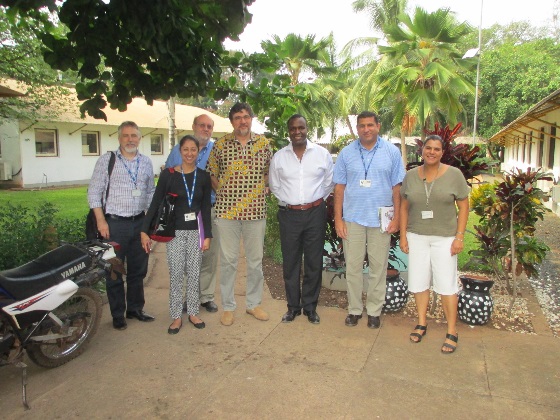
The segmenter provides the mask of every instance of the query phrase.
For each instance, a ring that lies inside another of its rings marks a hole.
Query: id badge
[[[429,210],[431,211],[421,211],[422,219],[433,219],[433,211]]]
[[[141,190],[137,189],[133,189],[132,192],[132,197],[140,197],[141,195]]]
[[[360,185],[360,187],[365,188],[370,188],[371,186],[371,180],[367,180],[361,180],[359,181]]]
[[[194,212],[190,212],[192,213],[186,213],[184,216],[186,222],[188,221],[192,221],[196,220],[196,213]]]

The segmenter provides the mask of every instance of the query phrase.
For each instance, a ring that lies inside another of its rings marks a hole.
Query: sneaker
[[[255,317],[257,319],[262,321],[266,321],[269,320],[269,316],[260,306],[254,307],[256,308],[246,310],[246,313],[251,315]]]
[[[226,326],[230,326],[233,324],[234,316],[234,312],[232,311],[223,311],[220,322],[221,320],[222,325]]]

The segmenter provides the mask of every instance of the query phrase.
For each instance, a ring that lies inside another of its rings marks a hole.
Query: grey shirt
[[[467,198],[469,193],[469,188],[460,170],[454,167],[449,166],[445,172],[436,180],[431,191],[428,206],[426,204],[426,190],[423,179],[419,176],[418,167],[408,171],[403,181],[400,193],[408,202],[408,218],[407,231],[421,235],[440,236],[450,237],[455,235],[457,228],[457,211],[455,201]],[[422,211],[433,211],[433,218],[422,219]],[[426,186],[429,192],[432,183],[426,183]]]

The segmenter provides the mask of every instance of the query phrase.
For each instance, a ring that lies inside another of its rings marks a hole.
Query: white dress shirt
[[[300,162],[294,151],[291,143],[276,153],[272,159],[269,171],[269,186],[271,191],[278,199],[281,205],[298,205],[311,203],[321,198],[326,199],[334,187],[332,180],[333,174],[333,164],[331,155],[325,148],[307,140],[306,148]]]

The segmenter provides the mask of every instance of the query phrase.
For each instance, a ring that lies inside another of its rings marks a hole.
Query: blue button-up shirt
[[[376,144],[371,150],[365,149],[357,139],[342,149],[336,160],[333,179],[334,183],[345,185],[343,205],[343,220],[369,227],[380,227],[378,211],[380,206],[393,206],[393,187],[401,183],[405,175],[405,171],[399,149],[384,139],[378,137]],[[368,188],[360,187],[360,181],[368,179],[372,185]]]
[[[207,162],[211,151],[214,145],[214,141],[210,139],[205,147],[201,148],[198,155],[197,162],[197,167],[203,170],[206,170]],[[182,161],[182,157],[179,148],[179,142],[172,149],[165,163],[165,168],[175,167],[181,165]],[[216,200],[215,193],[212,189],[211,196],[211,203],[214,204]]]

